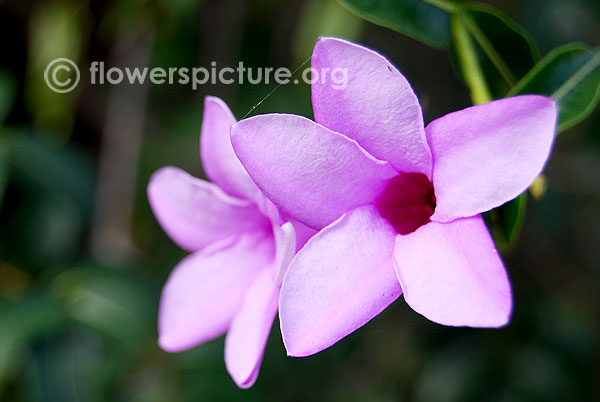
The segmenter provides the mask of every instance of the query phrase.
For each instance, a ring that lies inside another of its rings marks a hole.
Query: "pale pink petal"
[[[341,216],[344,212],[361,205],[372,203],[385,187],[388,179],[398,174],[390,164],[375,159],[354,141],[300,116],[280,114],[258,115],[241,121],[232,127],[232,141],[236,153],[252,177],[265,194],[269,198],[279,207],[282,212],[314,228],[322,228]]]
[[[238,311],[247,290],[261,270],[273,264],[274,254],[272,237],[263,235],[245,235],[240,238],[225,240],[204,250],[196,252],[182,260],[173,271],[163,289],[159,311],[159,344],[165,351],[174,352],[187,349],[219,336],[226,331],[233,317]]]
[[[296,237],[296,233],[293,225],[291,222],[287,222],[280,226],[276,224],[273,228],[273,234],[276,246],[276,255],[275,259],[276,263],[276,282],[280,285],[286,273],[290,263],[296,252],[296,246],[297,242]]]
[[[172,167],[164,167],[155,172],[149,182],[147,193],[150,205],[160,225],[173,241],[182,248],[191,251],[199,250],[211,243],[236,234],[259,230],[270,230],[269,222],[259,211],[255,205],[249,201],[231,197],[226,194],[214,184],[195,178],[180,169]]]
[[[282,335],[289,356],[307,356],[325,349],[362,326],[382,311],[402,293],[393,266],[393,246],[395,233],[392,227],[380,217],[374,207],[364,206],[350,211],[311,238],[293,260],[283,282],[280,299],[280,315]]]
[[[234,153],[230,138],[230,127],[237,121],[228,107],[220,98],[207,96],[205,102],[200,141],[200,149],[202,161],[206,175],[228,193],[237,197],[254,199],[259,192],[257,188]]]
[[[305,225],[298,221],[292,218],[289,218],[289,222],[291,222],[294,228],[296,240],[296,251],[300,250],[312,236],[316,234],[318,231],[310,227]]]
[[[315,121],[330,129],[341,133],[355,140],[370,153],[377,158],[391,162],[399,171],[421,173],[430,177],[432,160],[425,134],[422,113],[419,102],[410,85],[401,73],[384,57],[373,51],[358,45],[336,38],[321,37],[316,43],[312,57],[312,67],[319,75],[319,79],[311,85]],[[347,76],[347,86],[343,86],[343,76]]]
[[[248,291],[245,297],[241,308],[232,321],[225,340],[225,361],[228,372],[240,388],[250,388],[257,379],[265,347],[277,310],[277,303],[279,295],[279,286],[274,283],[274,267],[262,271]]]
[[[257,204],[262,213],[270,220],[271,224],[272,232],[275,243],[276,254],[275,261],[277,283],[280,284],[291,260],[295,254],[297,242],[295,227],[292,223],[282,218],[276,206],[266,197],[263,196],[257,200]]]
[[[430,222],[409,235],[399,235],[396,239],[394,253],[394,261],[399,280],[402,286],[406,302],[417,312],[429,319],[442,325],[481,327],[496,327],[503,326],[509,321],[512,309],[512,299],[510,285],[505,269],[482,218],[478,216],[458,219],[449,223]]]
[[[265,217],[269,219],[272,225],[279,226],[285,222],[280,213],[277,207],[268,199],[263,195],[257,199],[256,204],[258,208]]]
[[[451,113],[430,123],[426,129],[434,160],[433,183],[437,200],[437,208],[430,220],[446,222],[459,217],[466,217],[490,210],[514,198],[529,187],[542,170],[549,155],[554,136],[557,112],[555,103],[552,99],[540,96],[527,95],[503,99]]]

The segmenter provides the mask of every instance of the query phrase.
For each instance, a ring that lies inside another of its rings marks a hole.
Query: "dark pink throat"
[[[413,232],[423,225],[429,222],[431,216],[434,212],[436,206],[436,202],[433,185],[428,178],[424,174],[414,173],[404,173],[391,179],[383,193],[375,203],[382,217],[389,221],[398,233],[405,235]]]

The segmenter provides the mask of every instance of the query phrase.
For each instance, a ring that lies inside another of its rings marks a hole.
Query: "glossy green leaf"
[[[337,0],[341,4],[367,21],[389,28],[436,48],[447,48],[450,42],[449,13],[427,2],[420,0]],[[443,1],[439,1],[440,5],[448,5]]]
[[[487,83],[494,97],[499,98],[504,97],[507,91],[534,66],[538,58],[538,51],[528,33],[502,13],[490,7],[478,5],[464,7],[461,15],[462,19],[466,28],[476,45],[479,60]],[[453,46],[453,53],[456,51]]]
[[[554,98],[558,103],[560,115],[559,113],[558,132],[562,131],[576,124],[589,115],[598,102],[600,95],[600,49],[590,49],[581,44],[569,44],[553,50],[536,65],[525,77],[510,90],[509,95],[512,96],[520,94],[543,94]]]
[[[515,246],[520,234],[522,228],[526,210],[528,193],[524,192],[520,196],[493,210],[486,214],[486,219],[490,230],[494,238],[497,247],[503,253],[511,251]]]

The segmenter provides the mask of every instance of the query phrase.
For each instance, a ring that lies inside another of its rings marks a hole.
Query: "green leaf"
[[[435,48],[448,48],[450,41],[450,15],[447,11],[421,0],[338,0],[339,3],[364,19],[378,25],[394,30]],[[442,7],[453,7],[448,2],[436,0],[435,3]]]
[[[69,146],[62,147],[50,141],[44,140],[44,136],[50,136],[41,131],[33,133],[23,130],[10,133],[10,161],[13,167],[22,175],[26,176],[29,181],[39,188],[38,192],[45,197],[50,196],[61,198],[69,198],[78,208],[82,215],[88,215],[92,208],[93,196],[93,174],[92,167],[83,152],[77,148]]]
[[[515,245],[519,237],[525,216],[528,195],[525,191],[521,195],[505,204],[489,212],[486,216],[489,227],[492,233],[497,247],[503,253],[511,251]]]
[[[0,140],[0,148],[8,147],[8,182],[2,208],[11,208],[0,234],[0,256],[26,266],[31,270],[69,259],[81,251],[84,229],[91,218],[93,209],[94,179],[92,168],[84,153],[74,146],[59,146],[41,137],[46,135],[37,133],[33,135],[25,130],[12,130],[4,129],[3,136]]]
[[[45,294],[32,296],[17,303],[9,303],[3,304],[0,309],[0,396],[7,380],[15,375],[18,370],[19,362],[23,360],[26,347],[31,342],[50,333],[57,331],[64,323],[65,317],[61,309]]]
[[[61,304],[72,318],[122,341],[134,342],[151,330],[154,319],[152,307],[154,295],[150,294],[149,288],[142,278],[135,277],[123,271],[84,266],[67,270],[54,279],[50,286],[54,297]]]
[[[598,102],[600,95],[600,49],[590,49],[582,44],[569,44],[555,49],[546,56],[518,83],[510,90],[509,96],[521,94],[542,94],[552,97],[557,101],[559,109],[558,133],[578,123],[590,114]]]
[[[538,51],[528,33],[502,13],[494,8],[478,5],[472,5],[463,7],[462,16],[467,29],[477,45],[478,55],[487,82],[495,98],[502,98],[509,89],[533,67],[538,59]]]

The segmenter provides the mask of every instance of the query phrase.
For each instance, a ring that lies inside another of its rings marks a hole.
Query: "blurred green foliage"
[[[472,36],[477,46],[477,55],[482,67],[484,75],[494,98],[504,97],[508,90],[535,65],[538,58],[538,50],[527,32],[522,28],[499,11],[491,7],[478,5],[470,5],[465,7],[463,13],[466,23],[466,28]],[[456,51],[455,44],[451,50]]]
[[[596,49],[590,49],[581,44],[570,44],[555,49],[536,65],[518,84],[511,88],[510,95],[525,93],[538,93],[554,97],[558,102],[560,112],[558,130],[562,131],[580,122],[594,110],[600,96],[600,51]]]
[[[371,22],[394,30],[436,48],[444,48],[450,45],[449,13],[445,10],[437,7],[425,1],[419,0],[408,0],[404,1],[386,0],[379,1],[375,0],[340,0],[340,3],[363,18]]]
[[[87,26],[89,26],[86,2],[49,2],[41,4],[32,11],[29,21],[28,53],[25,97],[30,109],[34,125],[50,129],[54,129],[51,133],[62,136],[68,135],[71,131],[74,117],[73,111],[76,93],[63,94],[51,91],[45,84],[43,80],[45,68],[51,61],[59,57],[66,57],[79,64],[88,38]]]
[[[600,7],[595,0],[486,1],[484,6],[443,0],[341,0],[307,1],[283,0],[127,0],[108,2],[57,0],[42,3],[8,0],[0,4],[0,29],[6,42],[0,65],[0,400],[13,402],[120,401],[276,400],[387,401],[534,401],[599,400],[598,376],[600,369],[600,263],[597,247],[600,242],[600,155],[598,97],[600,82],[597,45],[600,38]],[[477,61],[494,97],[533,92],[561,97],[561,127],[569,132],[558,137],[546,173],[548,188],[543,199],[526,201],[526,194],[495,212],[488,219],[499,246],[514,249],[504,255],[514,289],[515,309],[511,325],[499,330],[482,330],[444,327],[429,322],[398,301],[366,326],[317,356],[299,359],[287,358],[275,322],[257,384],[247,392],[237,389],[224,368],[222,339],[179,354],[163,353],[156,344],[156,318],[161,287],[173,266],[186,254],[172,244],[156,223],[146,202],[145,189],[150,174],[162,165],[176,165],[202,177],[198,148],[203,95],[221,95],[239,119],[263,98],[253,113],[286,112],[311,116],[310,89],[306,84],[282,86],[269,95],[276,85],[205,85],[196,92],[185,86],[154,86],[132,108],[144,118],[139,149],[117,149],[119,158],[106,160],[111,150],[106,131],[108,111],[125,87],[92,86],[85,78],[91,60],[116,65],[148,48],[151,67],[208,66],[214,59],[221,66],[286,66],[293,70],[306,60],[318,35],[339,35],[379,50],[404,72],[420,97],[426,121],[471,104],[451,39],[449,21],[457,6],[467,18],[465,30],[472,37]],[[96,236],[103,205],[98,193],[99,183],[109,179],[109,198],[123,188],[132,188],[132,217],[108,216],[123,224],[107,237],[128,247],[113,249]],[[46,64],[55,57],[69,57],[79,63],[83,79],[76,92],[56,95],[45,86],[42,76]],[[133,157],[137,170],[130,182],[124,177],[104,177],[101,165]]]
[[[16,99],[17,91],[17,87],[16,81],[12,74],[8,71],[0,68],[0,125],[2,125],[5,119],[9,113],[13,106]]]

